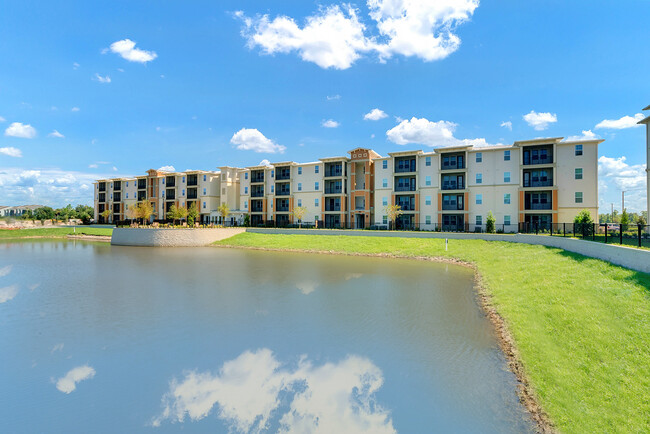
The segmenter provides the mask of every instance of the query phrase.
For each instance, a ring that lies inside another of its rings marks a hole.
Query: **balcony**
[[[258,188],[254,189],[251,189],[251,197],[254,198],[259,198],[264,197],[264,189],[262,188]]]
[[[197,199],[198,196],[196,188],[192,188],[187,190],[187,199],[189,200],[193,199]]]
[[[548,203],[527,203],[525,206],[525,210],[551,210],[552,208],[552,204],[547,202]]]
[[[196,175],[188,175],[187,178],[187,185],[190,186],[197,186],[198,184],[198,176]]]
[[[175,198],[175,189],[171,188],[169,189],[167,189],[165,194],[166,196],[166,200],[174,200]]]
[[[167,176],[165,179],[166,186],[169,188],[174,187],[175,187],[175,176]]]
[[[341,165],[337,165],[335,166],[327,167],[325,168],[323,176],[326,177],[342,177],[343,175],[343,170]]]
[[[278,196],[288,196],[291,194],[290,191],[290,184],[288,183],[277,183],[275,187],[275,195]]]
[[[415,185],[399,185],[395,187],[395,191],[398,192],[405,192],[416,191]]]
[[[416,160],[413,158],[402,159],[397,157],[395,160],[395,173],[408,173],[416,171]]]
[[[464,170],[466,166],[465,165],[465,161],[464,154],[456,154],[454,155],[444,155],[441,159],[441,170]]]
[[[399,205],[401,210],[404,211],[415,211],[415,202],[399,201],[395,204]]]
[[[523,150],[523,165],[530,165],[553,164],[553,148],[550,146],[546,146],[544,147],[531,148]]]
[[[412,191],[416,191],[416,177],[395,177],[395,191],[402,192]]]
[[[114,204],[113,207],[113,214],[120,214],[120,204]]]
[[[264,181],[264,170],[253,170],[255,171],[251,171],[251,183],[263,183]]]
[[[137,184],[137,186],[138,190],[142,190],[146,189],[147,184],[146,179],[138,179]]]
[[[553,186],[553,179],[541,180],[537,181],[533,180],[524,180],[523,187],[527,188],[532,187],[549,187]]]
[[[113,201],[116,202],[121,202],[121,193],[119,192],[115,192],[113,195]]]
[[[263,208],[263,201],[261,200],[252,200],[251,203],[251,207],[250,211],[253,212],[258,212],[260,213],[264,211]]]
[[[106,184],[104,183],[99,183],[98,188],[99,191],[101,192],[105,192],[106,190]]]
[[[445,203],[443,200],[442,209],[443,210],[464,210],[463,203],[461,202],[453,202]]]
[[[113,183],[113,190],[116,191],[121,191],[121,183],[120,181],[116,181],[114,182]]]
[[[140,201],[145,200],[146,198],[146,191],[138,191],[137,196],[137,200]]]
[[[98,196],[98,202],[102,203],[106,202],[106,194],[104,193],[100,193]]]
[[[332,194],[342,194],[342,190],[343,191],[341,186],[336,186],[338,187],[325,187],[324,195],[325,194],[327,195]]]
[[[276,171],[276,180],[289,180],[290,178],[290,172],[291,174],[290,168],[286,167],[287,168],[277,168]]]
[[[442,186],[442,190],[463,190],[465,187],[463,182],[443,182]]]
[[[283,204],[285,205],[277,205],[276,210],[276,212],[290,212],[288,204]]]

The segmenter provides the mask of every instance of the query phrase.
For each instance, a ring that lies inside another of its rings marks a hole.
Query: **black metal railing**
[[[650,225],[608,223],[588,223],[584,224],[580,223],[560,223],[538,222],[519,222],[518,233],[571,237],[598,242],[609,243],[638,247],[650,248]]]
[[[553,205],[549,202],[546,203],[543,203],[525,204],[524,209],[527,210],[551,210]]]
[[[525,187],[546,187],[553,186],[553,179],[548,179],[544,181],[530,181],[524,180],[523,185]]]
[[[442,189],[443,190],[461,190],[465,188],[464,183],[452,182],[443,182]]]

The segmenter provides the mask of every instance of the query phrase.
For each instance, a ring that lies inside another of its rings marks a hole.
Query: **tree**
[[[100,215],[103,217],[104,221],[104,223],[107,223],[109,218],[112,214],[112,211],[109,209],[105,209]]]
[[[55,213],[53,209],[51,207],[45,206],[46,207],[37,208],[34,212],[34,218],[41,221],[55,218]]]
[[[495,218],[491,211],[489,211],[487,216],[486,223],[486,232],[489,233],[495,233]]]
[[[244,226],[246,227],[250,226],[250,215],[248,214],[247,213],[244,217]]]
[[[169,219],[173,220],[173,224],[175,225],[176,224],[176,220],[178,220],[182,217],[180,217],[179,207],[178,207],[174,204],[172,204],[169,210],[166,215],[166,218]]]
[[[637,217],[636,222],[638,225],[645,226],[647,225],[647,223],[643,215],[644,214],[642,214]]]
[[[229,205],[228,207],[227,203],[222,203],[217,209],[217,210],[221,216],[222,220],[222,224],[225,224],[226,219],[230,212]]]
[[[299,207],[294,207],[293,211],[293,215],[296,220],[298,221],[299,225],[300,229],[301,228],[302,220],[303,217],[307,211],[307,208],[302,206],[297,206]]]
[[[187,207],[183,206],[179,206],[177,209],[178,213],[178,219],[182,221],[183,220],[185,220],[188,216],[188,211]]]
[[[126,215],[126,216],[131,222],[134,220],[138,218],[138,212],[137,205],[133,205],[129,208],[127,204]]]
[[[153,206],[149,201],[143,200],[134,205],[136,209],[136,214],[137,218],[141,218],[143,220],[143,224],[147,224],[146,223],[154,212]]]
[[[24,220],[32,220],[34,219],[33,214],[31,210],[27,210],[22,214],[21,218]]]
[[[589,211],[586,209],[581,210],[574,218],[573,224],[577,226],[577,232],[582,233],[584,237],[593,234],[594,225],[593,224],[594,222]]]
[[[403,214],[403,210],[402,210],[400,205],[386,205],[388,206],[384,207],[384,212],[387,216],[389,220],[392,224],[393,228],[395,228],[395,224],[398,217]]]
[[[187,217],[188,223],[190,226],[194,226],[195,219],[199,216],[199,213],[196,204],[196,202],[193,202],[190,207],[187,211]]]
[[[624,209],[622,215],[621,213],[620,222],[620,231],[625,232],[630,222],[629,216],[626,210]]]

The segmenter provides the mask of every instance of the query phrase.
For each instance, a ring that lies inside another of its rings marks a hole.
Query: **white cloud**
[[[441,120],[437,122],[431,121],[425,118],[419,118],[414,117],[410,120],[403,120],[396,126],[386,132],[388,139],[398,145],[419,144],[435,147],[464,146],[474,146],[478,147],[491,146],[484,138],[466,139],[458,139],[454,137],[454,132],[458,124],[447,121]]]
[[[377,108],[373,108],[370,112],[365,114],[364,116],[364,120],[369,120],[376,121],[385,118],[389,116],[382,110]]]
[[[70,110],[73,112],[77,112],[80,111],[80,108],[78,107],[74,107]]]
[[[51,354],[52,354],[58,351],[62,351],[64,347],[64,344],[62,343],[58,343],[60,344],[56,344],[51,350]]]
[[[56,130],[54,130],[49,134],[48,135],[49,137],[62,138],[66,137],[60,133]]]
[[[1,268],[0,269],[0,277],[4,277],[8,275],[10,273],[13,266],[12,265],[8,265]]]
[[[13,147],[3,147],[1,148],[0,149],[0,154],[3,154],[12,157],[22,157],[22,152],[20,149]]]
[[[92,163],[94,164],[91,164],[87,167],[91,168],[95,168],[94,169],[98,168],[98,164]]]
[[[174,172],[176,171],[174,167],[175,166],[170,165],[166,165],[159,168],[158,171],[169,172]]]
[[[18,287],[14,285],[6,287],[0,288],[0,304],[8,301],[12,299],[17,295],[18,291]]]
[[[323,120],[321,124],[323,127],[328,128],[336,128],[340,126],[340,123],[331,119],[327,119],[329,120]]]
[[[563,141],[582,141],[599,139],[600,137],[596,134],[594,133],[590,130],[583,130],[581,135],[577,136],[570,136],[564,139]]]
[[[548,128],[549,124],[557,122],[557,115],[547,112],[542,113],[538,113],[531,109],[531,112],[523,116],[523,118],[528,124],[530,126],[539,131],[544,130]]]
[[[264,159],[259,162],[258,166],[271,166],[271,164],[269,160],[268,159]]]
[[[87,365],[76,367],[69,371],[65,376],[60,378],[56,383],[56,388],[60,391],[64,393],[68,394],[72,392],[76,389],[77,383],[94,377],[96,372],[93,368]]]
[[[31,125],[27,124],[23,124],[19,122],[14,122],[9,125],[5,131],[4,135],[13,137],[22,138],[26,138],[30,139],[36,137],[37,132]]]
[[[79,68],[80,66],[80,64],[76,62],[74,62],[73,65],[73,69],[75,70]]]
[[[194,371],[186,372],[182,381],[172,380],[169,392],[162,397],[163,412],[152,420],[152,426],[158,426],[164,421],[183,422],[187,416],[192,422],[205,418],[218,406],[217,417],[229,425],[229,430],[239,432],[260,432],[272,424],[278,426],[278,432],[302,432],[325,433],[345,432],[364,433],[396,433],[388,413],[375,400],[374,395],[383,383],[382,371],[369,360],[358,356],[349,356],[338,363],[326,363],[321,366],[315,366],[303,356],[295,369],[285,369],[268,348],[253,352],[247,351],[235,359],[224,363],[216,375]]]
[[[230,141],[233,144],[237,145],[237,149],[244,150],[251,150],[258,153],[282,153],[286,150],[285,146],[276,144],[271,140],[267,138],[259,131],[256,129],[243,128],[234,134]]]
[[[328,96],[326,98],[328,101],[337,100],[341,99],[341,95],[337,94],[336,95]]]
[[[291,17],[279,16],[271,20],[268,15],[252,18],[246,17],[241,11],[234,14],[245,22],[242,34],[246,39],[250,48],[259,46],[264,54],[297,52],[303,60],[312,62],[323,68],[347,69],[365,53],[375,52],[382,62],[394,55],[413,56],[429,61],[443,59],[460,47],[460,39],[454,32],[456,26],[468,20],[479,5],[478,0],[367,0],[369,15],[378,34],[367,34],[367,27],[359,18],[357,10],[348,4],[321,7],[317,13],[308,17],[302,27]]]
[[[117,167],[115,165],[114,167],[113,165],[112,170],[116,172],[117,171],[118,171]]]
[[[125,39],[112,43],[110,46],[110,50],[114,53],[119,54],[123,58],[129,61],[133,62],[146,63],[155,59],[158,55],[153,51],[147,51],[137,48],[135,48],[136,42],[129,39]]]
[[[296,285],[297,289],[305,295],[307,295],[315,291],[318,286],[319,286],[317,282],[311,281],[304,281],[302,282],[298,282]]]
[[[100,83],[111,83],[111,79],[108,75],[104,76],[102,76],[98,73],[96,73],[95,76],[95,80],[99,82]]]
[[[511,132],[512,130],[512,122],[510,121],[505,121],[501,123],[500,126],[509,129]]]
[[[602,121],[595,126],[596,129],[625,129],[629,128],[642,127],[637,123],[645,118],[645,117],[642,113],[638,113],[632,117],[633,116],[624,116],[619,119],[611,120],[606,119]]]
[[[598,158],[598,167],[599,185],[602,194],[607,192],[607,187],[612,186],[616,188],[618,196],[615,200],[620,200],[620,191],[626,191],[625,197],[626,201],[626,208],[633,211],[645,210],[647,205],[646,200],[646,185],[647,183],[646,166],[642,164],[636,165],[629,165],[625,156],[614,158],[603,156]]]

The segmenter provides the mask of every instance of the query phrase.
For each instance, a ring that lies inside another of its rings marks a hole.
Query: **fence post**
[[[563,237],[566,237],[566,223],[563,223]]]
[[[535,224],[535,232],[537,236],[539,233],[539,224]]]
[[[620,243],[622,246],[623,242],[623,225],[621,224],[619,224],[619,235]]]
[[[592,241],[595,241],[595,230],[596,224],[594,223],[592,223]]]
[[[641,247],[642,243],[641,242],[641,235],[642,231],[641,224],[638,224],[638,247]]]
[[[607,244],[608,234],[608,225],[606,222],[605,227],[605,244]]]
[[[575,229],[576,224],[574,222],[573,224],[573,237],[576,238]]]

